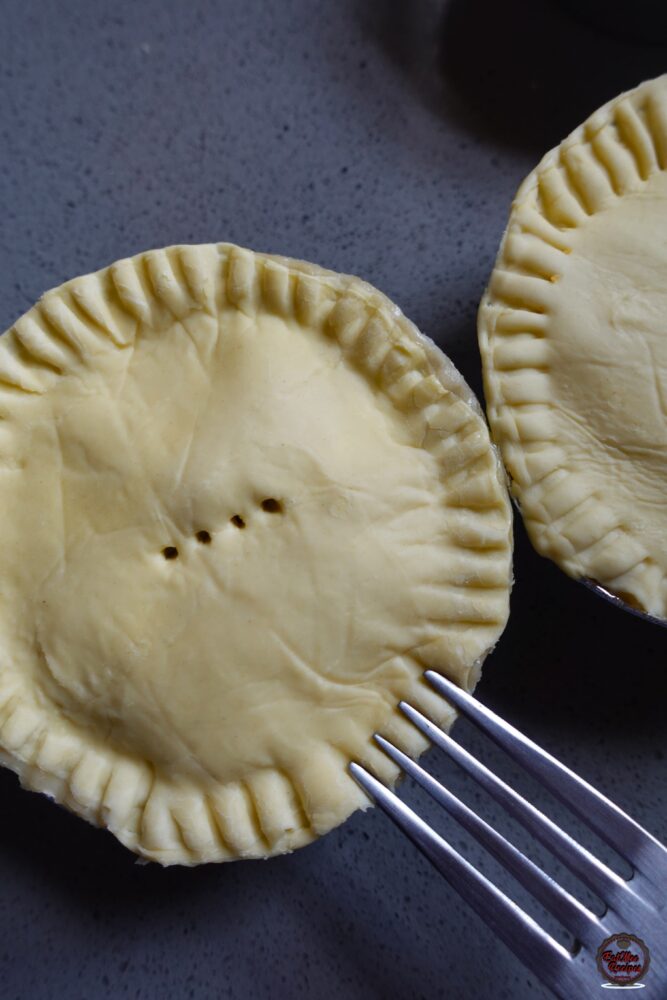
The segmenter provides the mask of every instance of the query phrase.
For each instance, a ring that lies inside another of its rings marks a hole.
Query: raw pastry
[[[370,737],[379,728],[415,754],[425,745],[394,707],[405,696],[443,720],[451,714],[420,678],[430,665],[470,688],[507,619],[511,553],[510,515],[500,466],[474,398],[451,364],[383,295],[357,279],[226,245],[172,247],[125,260],[49,292],[0,341],[0,540],[2,551],[0,738],[2,757],[26,786],[46,792],[92,822],[105,826],[132,850],[166,865],[265,856],[294,849],[327,831],[367,801],[345,770],[350,758],[362,759],[391,779],[393,771]]]
[[[633,606],[662,618],[667,617],[667,332],[667,76],[646,83],[601,108],[556,149],[549,152],[518,190],[494,271],[479,311],[479,331],[489,418],[534,546],[574,577],[593,579]]]

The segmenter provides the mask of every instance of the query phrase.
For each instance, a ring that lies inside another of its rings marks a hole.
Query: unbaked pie
[[[413,755],[426,745],[395,708],[404,697],[446,722],[452,714],[420,678],[425,667],[437,668],[470,690],[507,619],[511,568],[511,522],[503,474],[479,409],[456,369],[383,295],[361,281],[296,261],[257,254],[229,245],[176,246],[119,262],[50,291],[0,339],[0,496],[2,507],[0,738],[2,758],[27,787],[44,792],[92,822],[106,827],[133,851],[167,865],[266,856],[291,850],[326,832],[368,801],[345,770],[349,759],[358,758],[392,781],[395,771],[370,738],[379,729]]]
[[[518,190],[492,278],[479,310],[479,329],[489,420],[502,454],[531,539],[538,551],[556,561],[570,575],[595,581],[634,607],[667,619],[667,77],[661,77],[613,100],[597,112],[539,164]]]

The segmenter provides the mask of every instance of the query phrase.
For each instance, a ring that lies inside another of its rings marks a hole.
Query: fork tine
[[[596,916],[562,888],[540,868],[408,756],[380,735],[375,734],[375,741],[400,768],[414,779],[470,833],[540,902],[546,907],[577,940],[595,950],[606,933],[603,924]]]
[[[650,834],[612,802],[568,768],[490,710],[443,676],[431,670],[426,670],[425,676],[431,685],[460,711],[484,731],[503,749],[531,773],[646,878],[663,891],[667,891],[667,850]]]
[[[530,969],[563,1000],[571,1000],[576,986],[570,953],[551,937],[527,914],[459,854],[391,791],[356,762],[349,764],[350,773],[369,796],[415,844],[452,886],[526,966]]]
[[[405,702],[400,702],[399,708],[434,744],[445,750],[452,759],[469,774],[533,835],[538,838],[541,842],[604,901],[613,906],[622,898],[626,913],[631,909],[644,910],[644,904],[635,894],[628,883],[596,858],[551,820],[525,799],[421,713]]]

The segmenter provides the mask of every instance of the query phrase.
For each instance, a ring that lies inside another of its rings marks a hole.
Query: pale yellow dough
[[[224,244],[153,251],[49,291],[0,341],[0,543],[2,554],[0,737],[2,758],[29,788],[45,791],[92,822],[105,826],[133,851],[168,865],[277,854],[307,843],[368,803],[345,769],[354,757],[393,781],[395,772],[370,738],[379,729],[414,755],[425,745],[395,708],[406,697],[446,723],[452,714],[420,678],[424,667],[435,667],[470,689],[507,619],[511,564],[511,522],[501,469],[475,401],[449,361],[380,293],[360,281],[291,260],[260,255]]]
[[[479,334],[490,423],[508,469],[534,546],[573,576],[593,579],[636,607],[665,619],[667,612],[667,77],[661,77],[617,98],[597,112],[556,149],[549,152],[518,190],[494,271],[479,312]]]

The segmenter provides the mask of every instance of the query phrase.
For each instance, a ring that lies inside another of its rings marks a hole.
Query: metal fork
[[[612,986],[597,969],[597,952],[610,936],[633,934],[646,943],[651,956],[645,985],[651,989],[650,997],[667,998],[667,848],[589,784],[459,687],[432,670],[424,674],[432,687],[489,736],[566,805],[630,864],[633,873],[627,880],[609,868],[411,705],[401,701],[399,708],[415,726],[468,773],[607,905],[604,913],[597,916],[404,753],[379,734],[374,737],[379,746],[407,774],[412,777],[468,831],[574,936],[574,946],[568,950],[457,852],[379,780],[356,762],[349,765],[352,776],[516,955],[557,997],[568,1000],[595,996],[601,985]]]

